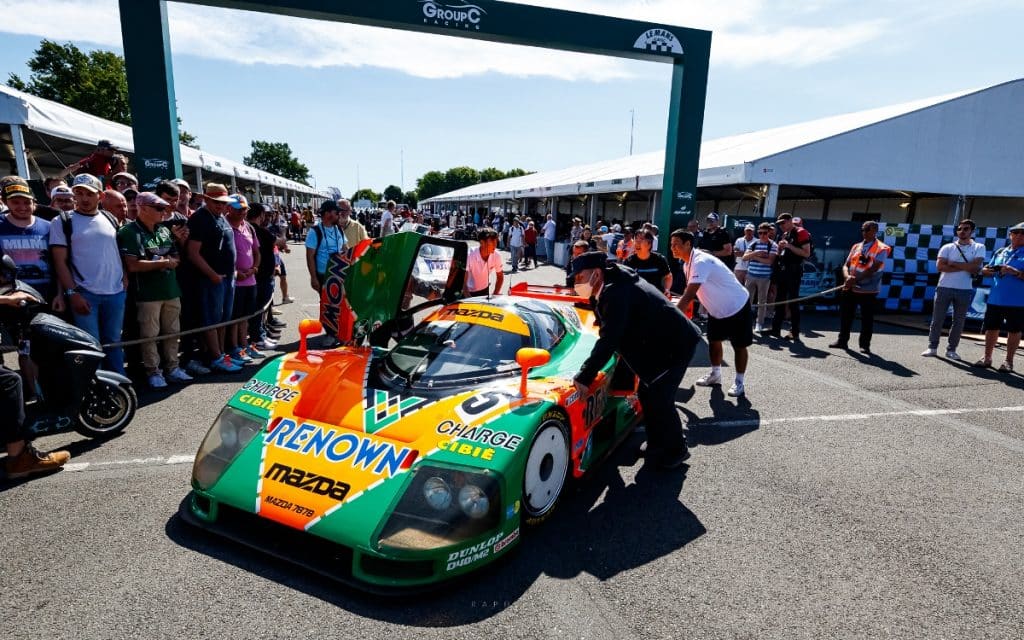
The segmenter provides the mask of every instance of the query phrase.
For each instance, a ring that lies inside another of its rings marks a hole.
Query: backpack
[[[74,265],[72,257],[72,238],[73,232],[71,212],[61,211],[60,216],[61,223],[66,242],[67,252],[67,261],[69,268],[80,280],[84,278]],[[119,226],[117,221],[112,213],[102,209],[97,209],[98,214],[103,216],[108,220],[115,230],[115,239]]]

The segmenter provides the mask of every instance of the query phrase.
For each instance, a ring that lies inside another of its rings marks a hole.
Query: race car
[[[452,275],[440,297],[409,306],[408,294],[415,255],[435,253],[422,245],[451,242],[412,234],[396,234],[375,245],[348,266],[346,299],[357,318],[350,326],[388,321],[387,314],[426,316],[391,347],[348,346],[325,351],[308,348],[308,338],[322,329],[318,320],[302,321],[299,351],[269,363],[233,395],[208,432],[195,459],[191,493],[180,509],[186,521],[306,566],[312,570],[371,591],[415,590],[476,570],[501,557],[520,542],[524,529],[541,523],[555,512],[570,478],[580,478],[626,438],[641,417],[634,376],[613,357],[602,369],[589,396],[582,399],[571,381],[597,339],[593,313],[568,289],[517,284],[509,295],[458,299],[463,278]],[[376,294],[356,292],[374,282]],[[455,271],[466,250],[456,252]]]

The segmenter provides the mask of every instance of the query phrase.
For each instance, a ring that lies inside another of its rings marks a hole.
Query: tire
[[[131,422],[138,407],[137,396],[131,384],[117,384],[96,378],[93,382],[83,400],[77,421],[73,424],[75,431],[89,438],[104,439],[110,438],[118,434]]]
[[[555,510],[559,502],[567,479],[571,461],[569,446],[569,431],[563,417],[560,413],[552,411],[545,414],[530,445],[523,473],[522,510],[524,523],[530,526],[538,525],[547,519]]]

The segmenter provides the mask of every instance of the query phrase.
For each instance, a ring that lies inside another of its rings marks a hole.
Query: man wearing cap
[[[736,375],[734,383],[727,392],[729,396],[740,397],[745,395],[745,374],[748,358],[748,347],[753,343],[752,318],[748,292],[736,279],[733,273],[719,260],[693,246],[694,237],[688,232],[679,228],[670,234],[671,249],[674,257],[685,263],[686,288],[677,306],[684,311],[696,297],[709,316],[707,333],[711,372],[695,381],[697,386],[713,386],[722,384],[721,367],[723,359],[723,341],[729,340],[734,350]]]
[[[236,255],[233,229],[224,216],[230,207],[231,198],[226,187],[222,184],[210,182],[206,186],[204,196],[205,204],[192,215],[188,223],[189,235],[187,256],[196,273],[200,322],[207,327],[229,321],[232,316],[234,297]],[[204,339],[210,368],[222,372],[234,372],[242,369],[224,354],[225,327],[204,331]]]
[[[50,205],[59,211],[70,212],[74,209],[75,204],[74,199],[74,195],[71,188],[64,184],[59,184],[50,191]]]
[[[637,393],[644,414],[647,442],[647,459],[664,470],[680,467],[689,456],[674,398],[700,339],[700,332],[663,294],[629,269],[608,261],[605,252],[587,252],[573,260],[572,275],[577,295],[591,302],[600,330],[599,337],[574,380],[583,400],[597,390],[593,386],[598,372],[606,369],[613,353],[621,356],[618,366],[628,366],[641,381]],[[606,371],[605,385],[614,371]]]
[[[96,148],[90,155],[70,165],[58,176],[62,177],[82,171],[93,176],[104,176],[108,175],[111,169],[111,160],[116,151],[110,141],[105,139],[98,141]]]
[[[139,185],[137,177],[126,171],[121,171],[112,176],[109,186],[118,192],[123,192],[130,187],[134,187],[138,191]]]
[[[327,200],[320,206],[319,213],[321,220],[307,235],[305,243],[307,269],[310,276],[310,287],[319,294],[326,279],[326,272],[331,256],[338,254],[346,247],[346,235],[338,228],[339,212],[339,204],[332,200]]]
[[[18,278],[31,286],[41,293],[47,302],[52,301],[54,293],[54,279],[49,260],[49,247],[50,223],[35,216],[36,202],[28,183],[20,177],[14,176],[5,181],[1,195],[8,212],[0,217],[0,255],[9,255],[18,267]]]
[[[190,206],[190,202],[193,195],[189,183],[180,178],[170,181],[177,186],[179,191],[177,205],[174,209],[186,219],[192,215],[192,210]]]
[[[745,285],[747,275],[748,263],[743,257],[749,249],[750,245],[756,241],[755,236],[755,226],[749,222],[744,228],[744,235],[735,241],[733,247],[734,251],[735,263],[734,273],[740,284]]]
[[[138,217],[121,228],[118,233],[118,241],[129,276],[129,289],[134,301],[139,338],[152,338],[177,334],[180,329],[180,290],[174,273],[179,265],[177,244],[169,228],[159,224],[171,205],[152,192],[142,192],[137,197]],[[156,342],[146,342],[139,346],[148,384],[153,388],[165,388],[168,380],[175,382],[187,382],[193,379],[179,367],[178,354],[179,341],[177,337],[169,337],[161,341],[165,377],[160,368],[161,362]]]
[[[1000,332],[1004,327],[1007,332],[1006,357],[1005,362],[998,367],[1001,373],[1012,373],[1014,369],[1014,356],[1019,346],[1024,326],[1024,222],[1009,228],[1009,241],[1003,248],[996,252],[982,271],[982,275],[993,278],[993,284],[988,299],[983,325],[985,332],[984,357],[973,366],[986,368],[992,366],[992,357]]]
[[[704,233],[697,243],[698,248],[718,258],[732,271],[736,265],[731,236],[729,232],[719,226],[720,215],[713,211],[706,218],[706,228]]]
[[[803,273],[803,262],[810,256],[813,249],[811,234],[804,229],[795,226],[791,213],[781,213],[776,220],[781,232],[777,243],[778,255],[773,268],[773,282],[776,287],[775,299],[783,301],[794,300],[800,297],[800,289]],[[787,306],[792,330],[784,339],[795,341],[800,341],[800,302],[788,302]],[[781,329],[786,314],[783,309],[777,309],[772,320],[771,329],[768,335],[778,338],[782,338]]]

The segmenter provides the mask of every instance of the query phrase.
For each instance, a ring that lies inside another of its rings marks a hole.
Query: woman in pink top
[[[250,344],[260,338],[256,337],[250,342],[248,317],[256,312],[256,272],[259,266],[259,242],[253,228],[246,220],[248,204],[244,196],[235,194],[232,199],[226,218],[233,229],[236,252],[235,268],[236,274],[233,315],[239,322],[227,328],[225,339],[225,348],[234,364],[241,366],[253,362],[255,358],[263,355]]]

